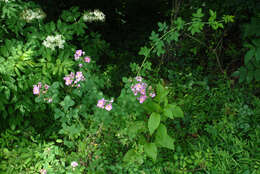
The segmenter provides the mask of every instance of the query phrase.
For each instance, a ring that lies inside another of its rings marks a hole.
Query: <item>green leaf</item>
[[[164,116],[168,117],[169,118],[173,119],[173,116],[172,109],[168,107],[166,107],[163,112]]]
[[[57,139],[56,142],[58,143],[62,143],[64,141],[61,139]]]
[[[192,22],[192,25],[187,29],[192,32],[190,33],[193,35],[196,33],[202,32],[200,31],[203,29],[204,23],[203,23],[199,21],[195,21],[193,24]]]
[[[151,41],[155,43],[160,41],[159,36],[159,34],[158,34],[153,31],[152,30],[151,36],[149,38]]]
[[[192,16],[196,18],[200,18],[204,16],[203,12],[202,14],[202,9],[200,8],[198,9],[197,9],[196,13],[193,13]]]
[[[168,90],[164,88],[161,84],[157,84],[156,89],[157,97],[156,95],[155,100],[159,102],[160,103],[164,101],[167,96],[169,92]]]
[[[173,40],[177,42],[180,34],[179,33],[178,31],[172,31],[169,35],[167,39],[168,44],[169,43]]]
[[[131,149],[124,155],[123,160],[125,162],[134,162],[136,160],[137,154],[135,150],[136,149]]]
[[[62,119],[65,115],[60,109],[56,108],[55,111],[54,117],[56,120],[60,118],[61,117]]]
[[[259,69],[257,70],[256,70],[254,74],[255,76],[256,81],[260,81],[260,69]]]
[[[182,110],[179,106],[177,106],[174,104],[167,104],[165,108],[164,107],[164,111],[163,114],[167,117],[172,119],[175,118],[183,118],[184,116],[184,114]]]
[[[141,47],[141,49],[138,54],[140,55],[144,55],[145,57],[149,56],[149,49],[145,46],[143,47]]]
[[[253,80],[254,76],[254,71],[250,70],[252,71],[248,71],[247,78],[247,82],[249,83]]]
[[[178,118],[183,118],[184,116],[184,114],[182,110],[179,106],[172,105],[171,107],[172,111],[173,117]]]
[[[158,127],[160,123],[160,115],[157,113],[152,113],[148,121],[148,128],[151,135],[154,133],[154,132]]]
[[[73,106],[75,103],[71,98],[70,96],[66,96],[64,100],[65,101],[63,101],[60,103],[62,107],[63,107],[65,111],[67,111],[69,107]]]
[[[161,123],[158,128],[155,135],[155,140],[156,144],[160,145],[161,146],[169,149],[174,150],[174,141],[167,133],[167,128]]]
[[[162,110],[161,106],[155,102],[151,101],[150,102],[144,103],[144,109],[149,113],[155,112],[160,113]]]
[[[242,66],[241,68],[240,66],[239,72],[240,78],[239,79],[239,83],[243,82],[243,80],[244,82],[246,78],[247,72],[246,68]]]
[[[154,160],[152,161],[156,161],[157,155],[157,147],[155,143],[146,143],[144,146],[144,150],[147,155],[148,156]]]
[[[145,130],[145,122],[143,121],[135,121],[134,123],[129,126],[128,131],[128,136],[133,138],[137,136],[135,135],[137,135],[139,131],[144,130]]]
[[[158,25],[159,29],[158,30],[159,32],[163,32],[161,31],[166,32],[168,28],[168,27],[165,21],[164,23],[159,22]]]
[[[260,45],[256,50],[255,54],[256,60],[256,61],[260,61]]]
[[[254,55],[255,54],[255,50],[254,49],[250,49],[245,55],[244,61],[245,65],[247,65]]]
[[[178,31],[182,29],[183,29],[185,22],[186,21],[183,21],[181,17],[178,17],[176,21],[174,21],[174,25],[175,24]]]

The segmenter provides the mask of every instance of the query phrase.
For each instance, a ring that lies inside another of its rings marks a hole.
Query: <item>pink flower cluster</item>
[[[147,93],[149,93],[149,96],[153,98],[156,95],[153,90],[151,86],[148,87],[148,91],[147,88],[147,84],[141,81],[143,80],[141,76],[138,76],[134,79],[138,82],[136,84],[131,86],[131,89],[136,97],[138,95],[140,96],[136,99],[138,99],[140,103],[142,103],[148,98]]]
[[[40,91],[42,87],[42,83],[40,81],[37,85],[33,85],[33,94],[36,95],[40,95],[40,93],[41,91]],[[46,93],[48,91],[49,85],[45,84],[44,87],[45,90],[43,90],[42,93]]]
[[[72,161],[74,162],[71,162],[71,166],[74,168],[78,166],[78,163],[76,161]]]
[[[71,72],[71,73],[63,78],[65,80],[65,84],[68,86],[72,85],[71,86],[73,87],[74,86],[80,87],[80,84],[77,83],[86,79],[85,78],[82,72],[76,72],[76,76],[74,72]]]
[[[81,50],[76,50],[76,53],[74,55],[75,60],[79,60],[81,57],[82,56],[86,55],[85,54],[85,52]],[[90,63],[91,59],[89,56],[85,56],[84,58],[84,62],[86,63]],[[79,67],[82,67],[84,65],[81,63],[80,62]]]
[[[80,60],[78,59],[86,53],[81,50],[76,50],[76,53],[74,55],[75,60]]]
[[[104,99],[103,97],[102,99],[98,100],[97,107],[104,109],[106,109],[108,111],[112,110],[112,107],[113,99],[109,101]]]
[[[37,85],[33,85],[33,94],[36,95],[40,95],[41,93],[42,84],[40,81]],[[49,89],[49,85],[45,84],[44,87],[44,89],[42,91],[43,94],[47,93],[48,89]],[[53,102],[52,101],[52,98],[45,98],[43,99],[49,103]]]
[[[40,172],[40,174],[47,174],[47,173],[46,169],[41,169]]]

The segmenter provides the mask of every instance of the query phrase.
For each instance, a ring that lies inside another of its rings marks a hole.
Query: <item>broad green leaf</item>
[[[255,53],[255,50],[254,49],[250,49],[245,55],[245,57],[244,62],[246,66],[253,57]]]
[[[146,143],[144,146],[144,150],[147,155],[148,156],[152,158],[154,162],[155,160],[156,162],[157,154],[157,147],[155,143]]]
[[[164,116],[168,117],[169,118],[173,119],[173,116],[172,109],[168,107],[166,107],[163,112]]]
[[[239,79],[239,83],[243,82],[243,80],[244,82],[246,78],[247,72],[246,68],[242,66],[241,68],[240,66],[239,72],[240,78]]]
[[[172,149],[173,151],[174,147],[174,141],[167,133],[167,128],[161,123],[158,128],[155,135],[155,140],[156,144],[160,145],[160,146],[170,149]]]
[[[169,118],[173,119],[173,117],[172,112],[170,108],[165,108],[163,112],[163,115]]]
[[[257,61],[260,61],[260,46],[256,49],[255,56]]]
[[[151,135],[154,133],[154,132],[158,127],[160,123],[160,115],[157,113],[152,113],[148,121],[148,128]]]
[[[179,116],[179,118],[183,118],[184,116],[182,109],[178,106],[174,106],[172,109],[173,118],[174,117],[178,118]]]
[[[65,111],[67,111],[69,107],[73,106],[75,103],[71,98],[70,96],[66,96],[64,100],[65,101],[63,101],[60,103],[62,107],[63,107]]]
[[[255,76],[256,81],[260,81],[260,69],[259,69],[257,70],[256,70],[254,74]]]
[[[164,88],[161,84],[157,84],[156,89],[157,97],[156,95],[155,100],[159,102],[160,103],[165,100],[165,99],[167,96],[169,92],[168,90]]]
[[[160,113],[162,110],[161,106],[155,102],[151,101],[152,102],[148,102],[144,104],[144,106],[145,110],[149,113],[155,112]]]
[[[169,104],[165,107],[164,114],[164,115],[170,118],[183,118],[184,116],[184,114],[182,110],[179,106],[177,106],[174,104]],[[166,115],[167,114],[169,115]]]
[[[253,80],[254,76],[254,71],[250,70],[252,71],[248,71],[247,78],[247,82],[249,83]]]
[[[60,118],[61,117],[62,119],[65,115],[61,110],[56,108],[55,111],[54,117],[56,120]]]
[[[143,129],[145,129],[145,122],[143,121],[135,121],[134,123],[129,126],[128,131],[128,135],[129,137],[133,137],[134,138],[138,133],[140,131]]]
[[[136,149],[131,149],[124,155],[123,160],[125,162],[134,162],[136,158],[137,154],[135,150]]]

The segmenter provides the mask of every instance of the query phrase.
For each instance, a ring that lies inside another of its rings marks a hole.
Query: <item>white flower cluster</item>
[[[1,1],[7,3],[14,1],[15,0],[0,0]]]
[[[34,20],[35,19],[42,19],[46,17],[46,14],[40,9],[30,10],[32,9],[25,9],[27,10],[23,10],[23,12],[21,14],[21,18],[28,22],[30,22]]]
[[[62,49],[64,48],[65,39],[64,41],[62,35],[57,35],[55,36],[49,36],[43,41],[43,45],[48,48],[51,48],[53,50],[56,48],[54,47],[58,47]]]
[[[83,20],[86,22],[90,22],[99,21],[104,22],[105,20],[105,14],[99,10],[95,10],[93,11],[89,11],[85,12],[83,16]]]

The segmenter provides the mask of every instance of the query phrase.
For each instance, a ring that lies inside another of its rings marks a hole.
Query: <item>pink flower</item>
[[[42,83],[40,82],[38,82],[38,87],[41,88],[42,87]]]
[[[78,163],[76,161],[72,161],[74,162],[71,162],[71,166],[74,168],[78,166]]]
[[[49,87],[49,85],[45,84],[44,87],[47,91]]]
[[[103,98],[100,100],[98,100],[97,107],[102,108],[104,108],[105,103],[105,99]]]
[[[112,104],[110,103],[109,105],[108,103],[105,107],[106,110],[108,111],[112,110]]]
[[[72,84],[72,80],[70,76],[66,76],[65,78],[64,76],[65,84],[68,86]]]
[[[46,169],[41,169],[40,172],[40,174],[47,174],[47,173]]]
[[[75,60],[77,60],[85,53],[81,50],[76,50],[76,53],[74,55]]]
[[[146,93],[146,89],[145,88],[141,88],[140,93],[143,95],[147,94]]]
[[[74,79],[75,75],[74,72],[71,72],[69,76],[71,79]]]
[[[84,80],[84,77],[82,72],[78,72],[77,71],[76,76],[77,81]]]
[[[137,83],[134,87],[137,91],[140,91],[142,87],[141,83]]]
[[[89,57],[85,57],[84,60],[86,63],[90,63],[91,59]]]
[[[154,93],[150,93],[149,96],[153,98],[154,97],[157,95]]]
[[[142,103],[146,100],[147,96],[146,95],[142,95],[141,97],[140,95],[139,102]]]
[[[83,65],[81,64],[77,65],[81,68]]]
[[[142,77],[141,76],[137,76],[135,79],[140,82],[142,81]]]
[[[40,93],[40,89],[39,85],[33,85],[33,94],[35,95],[39,95]]]

